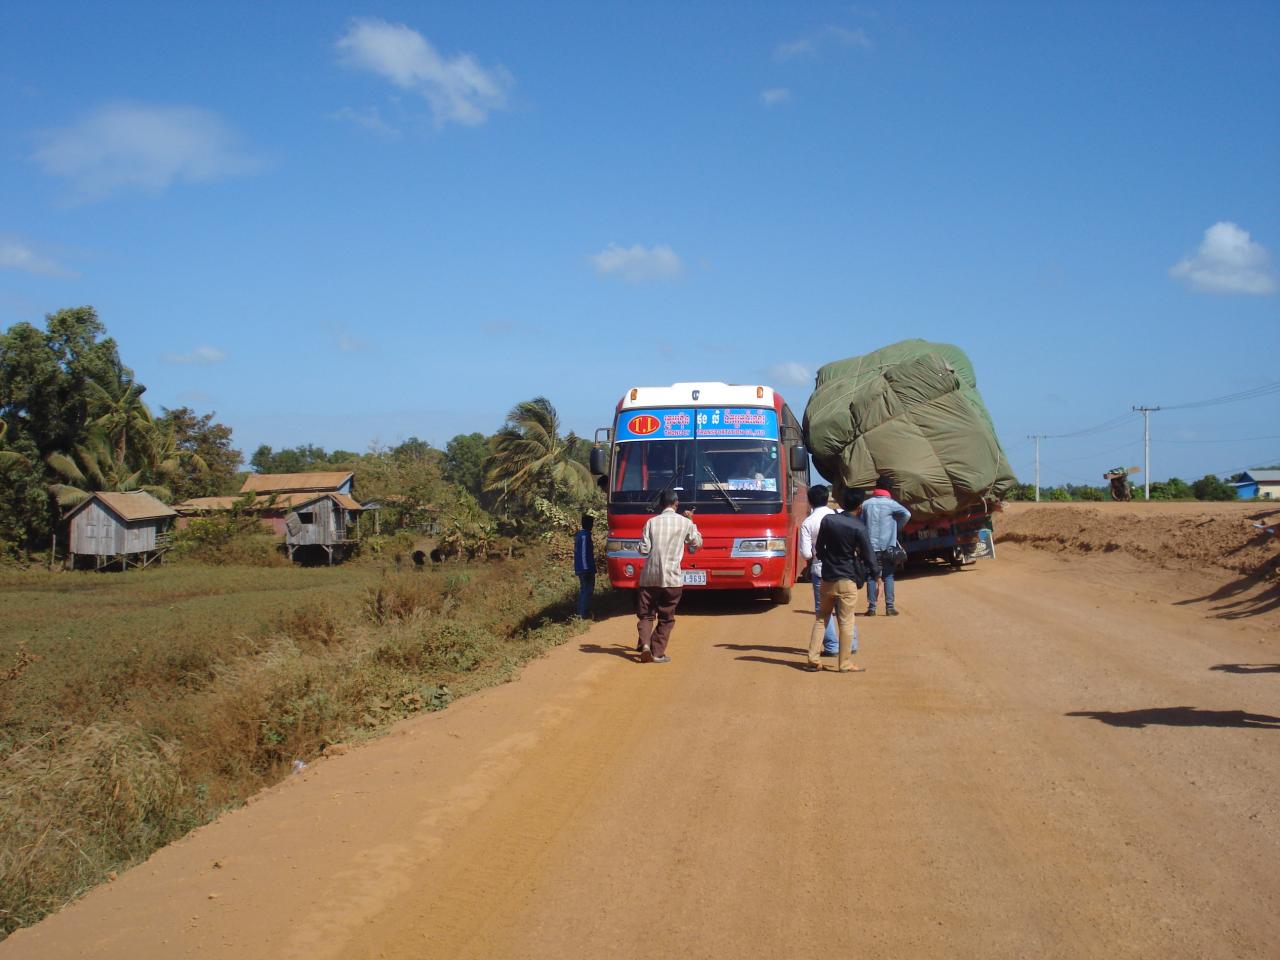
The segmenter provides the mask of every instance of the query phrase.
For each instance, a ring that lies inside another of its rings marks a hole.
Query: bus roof
[[[769,386],[728,384],[716,381],[678,382],[669,386],[633,387],[624,394],[619,404],[619,410],[655,407],[679,407],[702,406],[725,407],[775,407],[775,392]]]

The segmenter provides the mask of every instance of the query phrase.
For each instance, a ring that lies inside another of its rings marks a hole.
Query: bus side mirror
[[[600,447],[594,447],[590,450],[589,461],[589,469],[592,474],[598,476],[604,476],[607,472],[607,467],[605,451]]]
[[[809,467],[809,459],[807,449],[802,445],[797,444],[789,447],[789,468],[792,473],[800,473],[807,474]]]

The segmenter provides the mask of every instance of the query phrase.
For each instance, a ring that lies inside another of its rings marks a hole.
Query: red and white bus
[[[646,559],[637,551],[643,524],[658,511],[657,498],[663,489],[672,488],[678,494],[682,512],[691,512],[703,538],[703,548],[683,558],[684,585],[689,588],[769,591],[777,602],[787,602],[798,571],[798,529],[807,513],[808,458],[798,421],[777,392],[763,385],[731,385],[720,382],[691,382],[662,387],[634,387],[618,402],[613,427],[598,430],[590,464],[608,495],[608,571],[614,588],[634,588]],[[608,442],[608,451],[600,444],[602,432]]]

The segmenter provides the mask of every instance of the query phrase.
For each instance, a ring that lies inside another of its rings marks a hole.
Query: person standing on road
[[[638,642],[642,663],[666,663],[670,661],[666,651],[675,620],[675,612],[682,594],[683,579],[681,564],[686,546],[692,554],[702,545],[702,538],[693,520],[677,512],[678,496],[672,488],[666,488],[658,495],[662,512],[648,520],[644,526],[638,550],[647,560],[639,578],[637,593]]]
[[[858,513],[864,499],[862,490],[846,489],[842,497],[845,513],[829,513],[820,523],[815,555],[822,565],[821,601],[811,630],[807,666],[810,671],[820,671],[819,657],[827,621],[834,609],[837,618],[839,642],[837,672],[862,672],[865,668],[855,665],[850,658],[850,648],[853,634],[858,590],[865,581],[880,575],[879,564],[870,543],[865,526]]]
[[[877,483],[876,495],[866,500],[861,508],[870,541],[882,573],[887,616],[897,616],[899,612],[895,605],[894,560],[892,555],[902,529],[910,519],[910,511],[893,499],[887,480],[881,478]],[[878,584],[874,578],[867,583],[867,616],[875,616],[878,597]]]
[[[815,615],[820,611],[821,602],[820,597],[822,566],[814,551],[821,522],[824,517],[836,512],[829,506],[830,490],[826,485],[818,484],[809,487],[808,495],[811,511],[801,526],[799,538],[799,552],[802,558],[810,562],[810,580],[813,588]],[[829,616],[826,622],[822,656],[830,657],[838,655],[839,645],[835,616]],[[851,643],[851,654],[856,654],[858,647],[857,633],[855,625]]]
[[[592,534],[595,518],[589,514],[583,514],[581,518],[581,528],[574,536],[574,570],[580,582],[577,610],[578,618],[586,619],[590,613],[590,604],[594,591],[596,567]]]

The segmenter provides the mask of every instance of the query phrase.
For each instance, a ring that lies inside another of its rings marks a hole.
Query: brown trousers
[[[682,595],[682,588],[648,587],[639,587],[636,594],[639,641],[642,647],[648,646],[655,657],[664,656],[675,621],[675,612]]]

